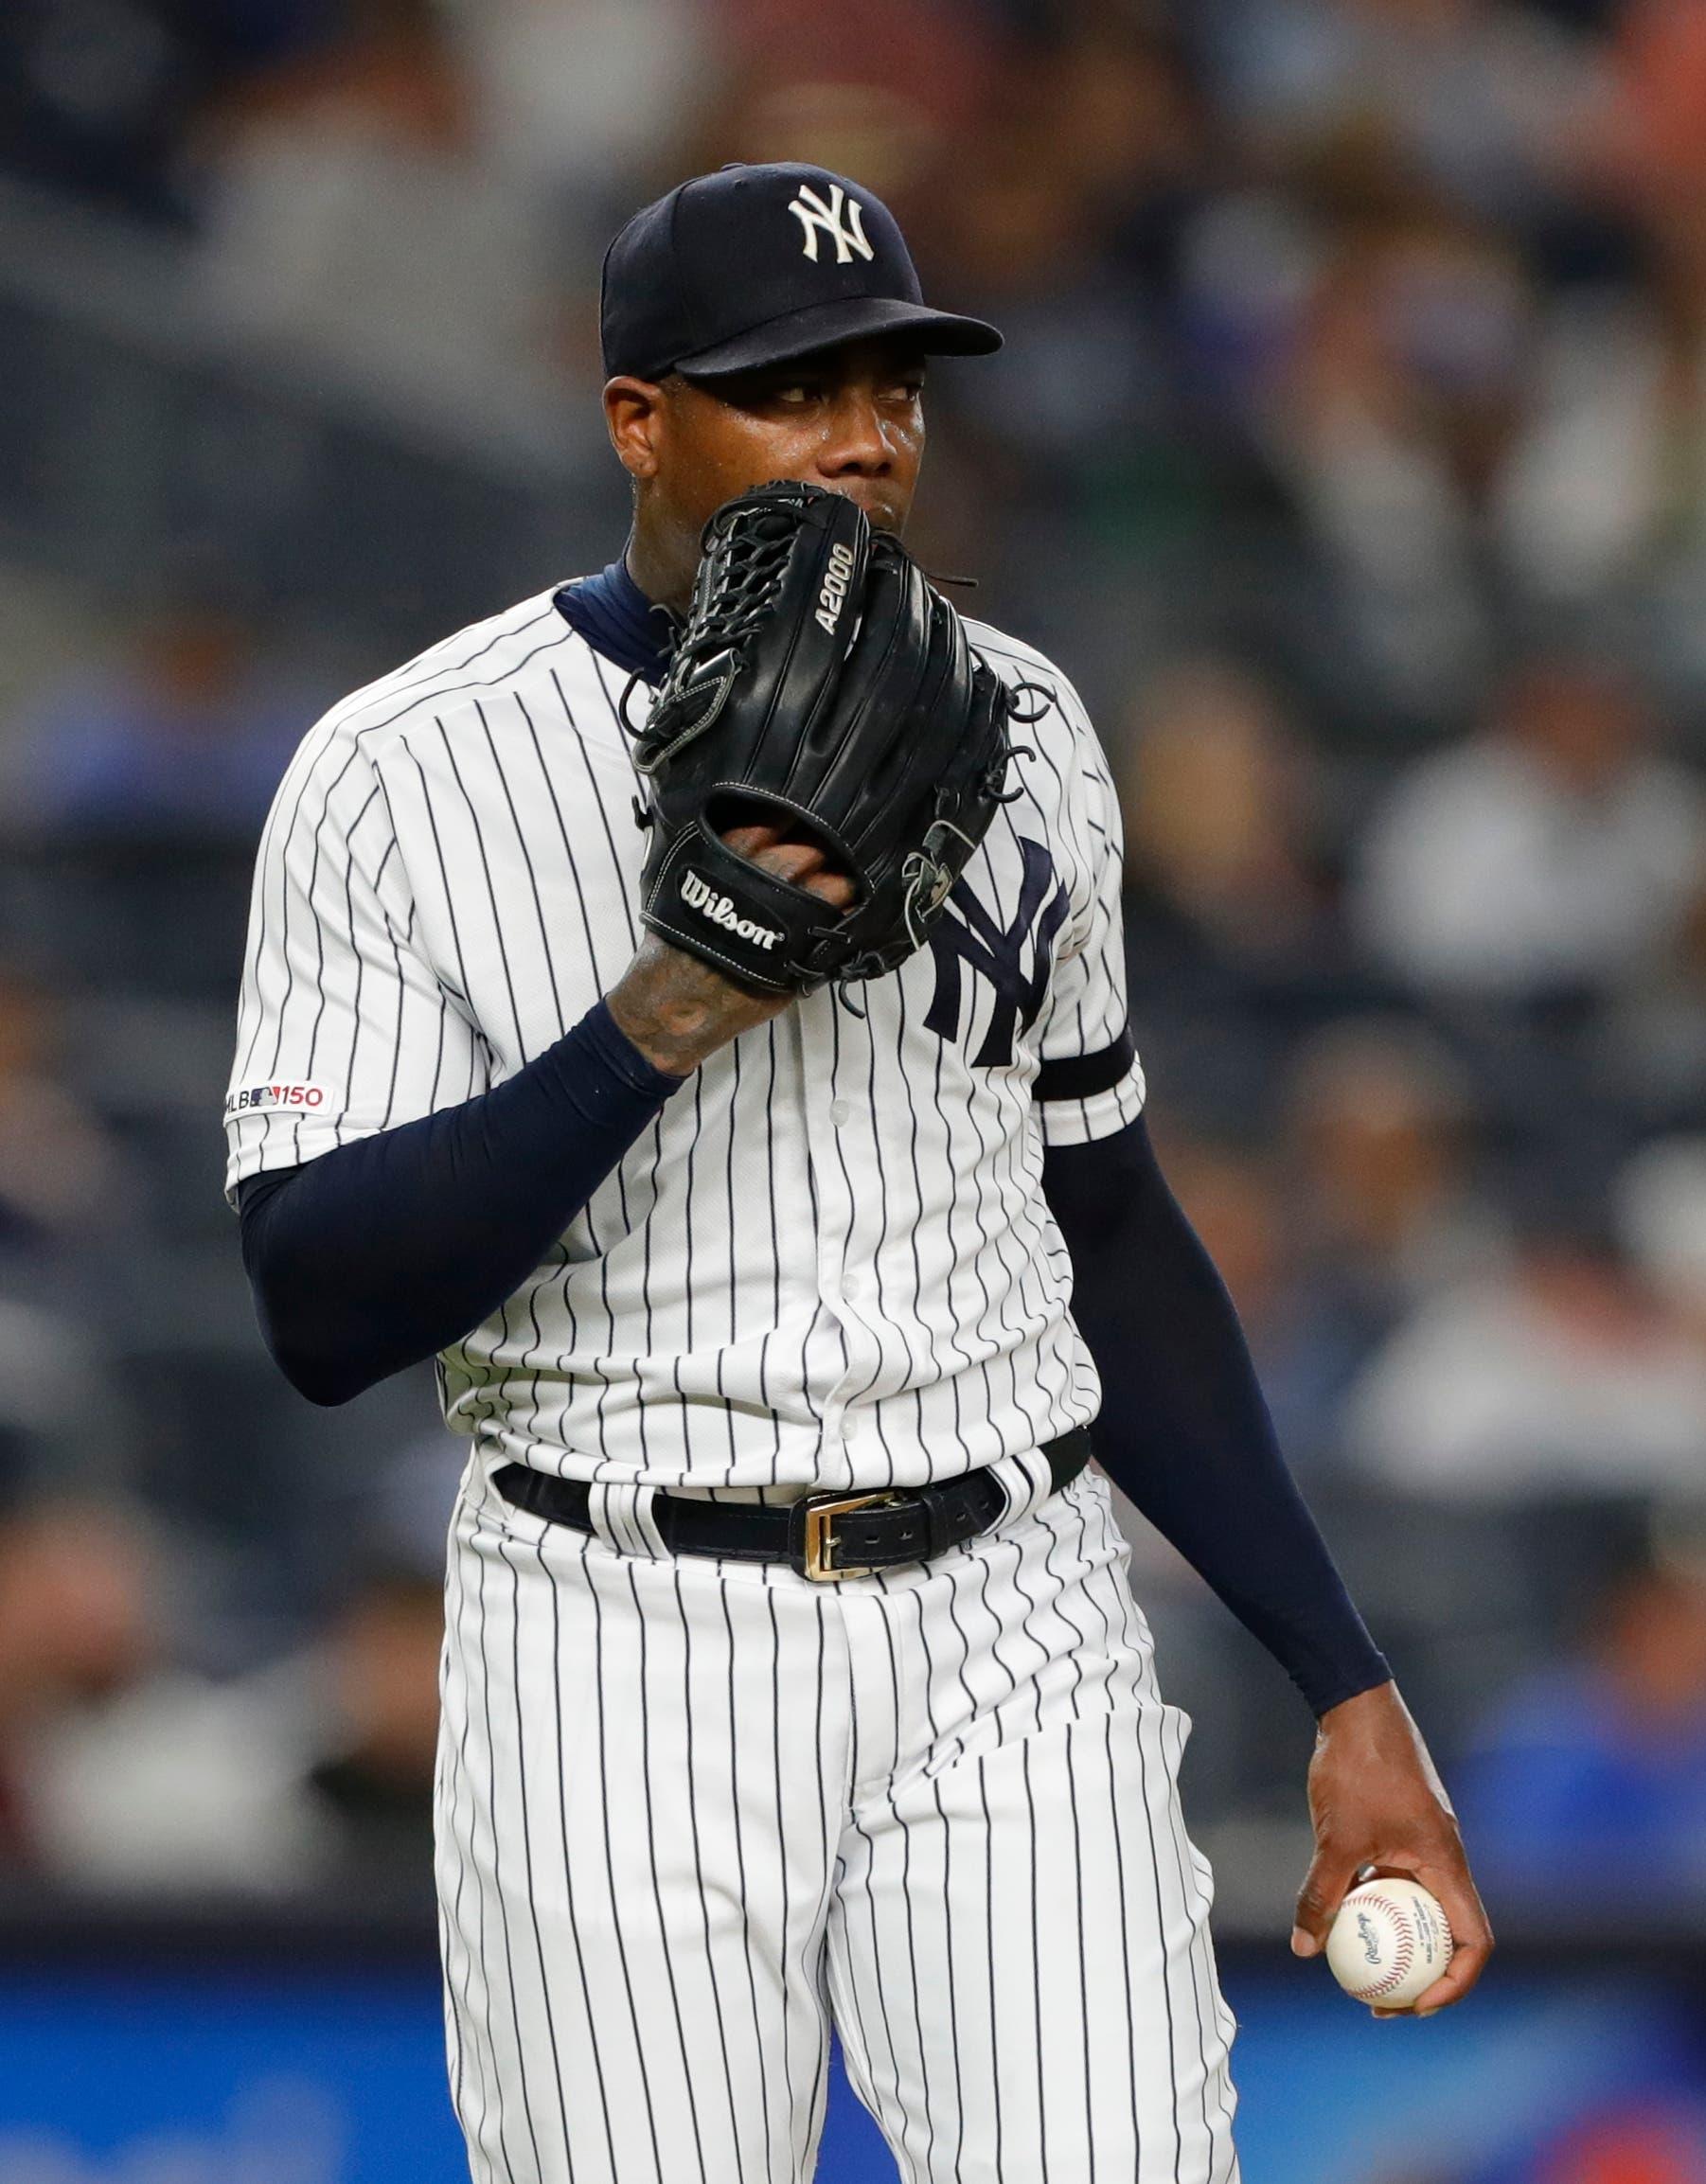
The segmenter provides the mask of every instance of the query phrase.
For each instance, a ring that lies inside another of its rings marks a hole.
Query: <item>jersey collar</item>
[[[654,604],[636,584],[620,556],[596,575],[570,581],[556,592],[553,601],[559,613],[594,648],[619,667],[654,684],[662,680],[679,624],[669,609]]]

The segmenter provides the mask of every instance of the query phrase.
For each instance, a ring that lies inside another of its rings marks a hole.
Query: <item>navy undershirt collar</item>
[[[620,557],[596,575],[566,583],[553,595],[556,608],[589,644],[618,666],[654,684],[662,680],[677,623],[669,610],[655,604],[639,588]]]

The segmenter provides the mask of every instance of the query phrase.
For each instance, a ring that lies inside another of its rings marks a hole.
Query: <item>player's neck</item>
[[[678,614],[684,613],[690,604],[697,559],[687,563],[673,542],[652,541],[636,528],[629,541],[623,559],[630,577],[649,600]]]

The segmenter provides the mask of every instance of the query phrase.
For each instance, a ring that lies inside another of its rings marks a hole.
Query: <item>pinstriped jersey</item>
[[[1004,806],[925,947],[894,974],[858,987],[819,989],[715,1054],[672,1097],[524,1285],[436,1363],[446,1420],[495,1456],[585,1479],[713,1489],[913,1485],[1020,1454],[1095,1414],[1099,1386],[1070,1313],[1071,1266],[1040,1185],[1043,1144],[1080,1144],[1125,1127],[1141,1110],[1144,1081],[1127,1033],[1117,807],[1106,764],[1075,692],[1040,653],[973,623],[969,637],[1006,679],[1044,684],[1053,701],[1022,737]],[[228,1187],[478,1095],[551,1045],[622,975],[636,947],[642,855],[630,742],[617,710],[628,677],[568,625],[548,592],[453,637],[335,707],[307,735],[277,791],[258,857],[227,1119]]]

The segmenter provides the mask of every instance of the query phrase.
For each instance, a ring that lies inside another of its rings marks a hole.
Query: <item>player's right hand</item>
[[[853,879],[837,870],[802,828],[755,823],[723,829],[721,839],[732,848],[755,864],[820,897],[836,909],[849,908],[855,893]]]
[[[686,1075],[735,1037],[781,1014],[795,998],[786,994],[759,994],[735,983],[697,957],[648,932],[624,977],[605,999],[616,1024],[653,1066],[672,1074]],[[821,847],[800,828],[755,821],[724,829],[721,838],[739,855],[844,910],[853,901],[854,882],[831,864]]]
[[[1332,1924],[1348,1889],[1364,1873],[1403,1875],[1425,1887],[1441,1904],[1455,1944],[1447,1971],[1413,2004],[1413,2015],[1425,2017],[1464,1999],[1478,1980],[1494,1948],[1493,1936],[1470,1871],[1450,1802],[1422,1736],[1394,1683],[1388,1682],[1341,1703],[1322,1716],[1306,1788],[1317,1850],[1298,1900],[1292,1949],[1303,1956],[1324,1949]],[[1376,2015],[1406,2014],[1376,2008]]]

